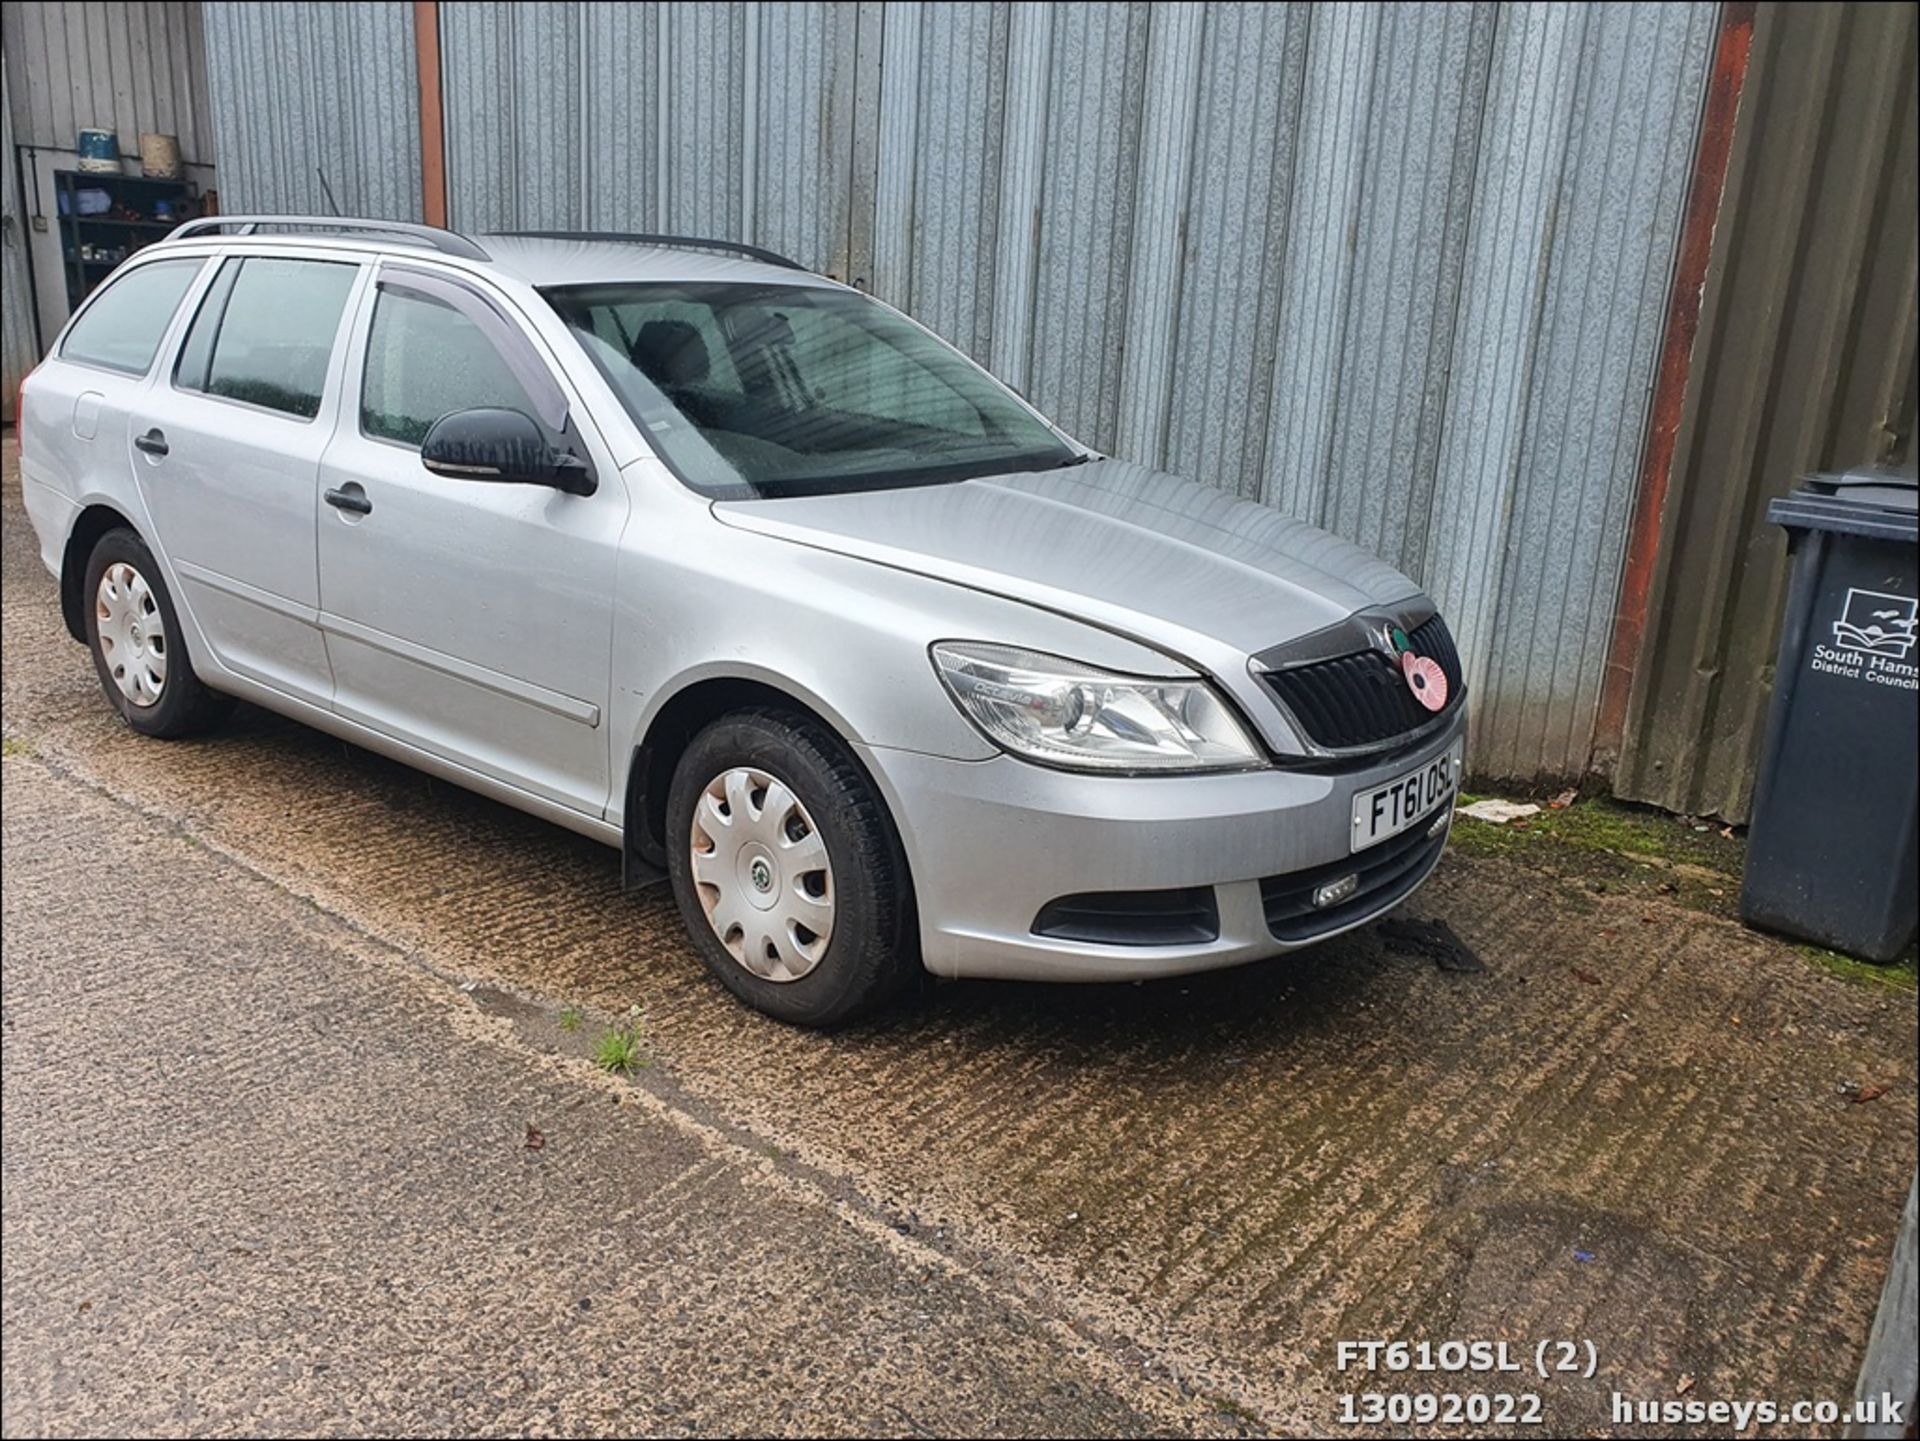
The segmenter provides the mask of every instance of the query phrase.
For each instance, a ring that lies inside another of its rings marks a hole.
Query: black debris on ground
[[[1485,972],[1486,967],[1476,953],[1461,940],[1444,920],[1425,921],[1412,918],[1390,917],[1379,924],[1376,932],[1387,950],[1394,953],[1430,959],[1440,970],[1469,973]]]

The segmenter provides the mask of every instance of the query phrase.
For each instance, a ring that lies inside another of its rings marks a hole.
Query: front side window
[[[722,283],[638,283],[554,289],[545,293],[670,466],[698,490],[720,496],[770,496],[939,482],[1071,464],[1077,454],[1009,392],[971,362],[887,308],[856,293],[823,287]]]
[[[377,298],[369,334],[361,406],[361,427],[366,435],[417,449],[434,423],[449,412],[478,407],[515,409],[541,420],[552,407],[536,405],[516,372],[475,319],[451,303],[419,289],[383,286]]]
[[[201,257],[152,262],[129,269],[110,278],[71,328],[60,350],[62,358],[136,375],[146,373],[177,307],[203,264]]]
[[[278,257],[228,259],[195,316],[176,365],[175,384],[181,388],[251,404],[307,420],[318,414],[341,318],[358,269],[354,264]]]

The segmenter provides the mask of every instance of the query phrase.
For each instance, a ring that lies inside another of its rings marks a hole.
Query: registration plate
[[[1449,801],[1455,792],[1462,750],[1457,743],[1450,751],[1386,784],[1357,793],[1353,798],[1350,851],[1358,852],[1404,831],[1427,818]]]

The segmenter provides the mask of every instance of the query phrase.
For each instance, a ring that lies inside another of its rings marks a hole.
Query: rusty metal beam
[[[438,0],[417,0],[413,7],[419,99],[423,216],[427,224],[445,228],[448,223],[448,196],[441,77]]]
[[[1731,0],[1724,6],[1698,143],[1693,179],[1683,224],[1644,452],[1593,744],[1596,766],[1608,765],[1619,754],[1635,676],[1646,635],[1677,436],[1683,418],[1702,301],[1750,56],[1756,0]]]

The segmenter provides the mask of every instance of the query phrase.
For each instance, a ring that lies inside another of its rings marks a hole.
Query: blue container
[[[77,139],[78,170],[88,173],[119,173],[121,169],[120,155],[116,132],[100,128],[84,128],[79,131]]]

